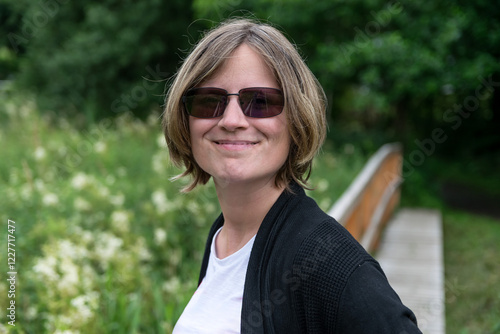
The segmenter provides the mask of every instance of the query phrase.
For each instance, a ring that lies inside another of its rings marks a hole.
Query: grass
[[[454,210],[445,209],[443,213],[444,250],[445,267],[446,323],[448,333],[466,334],[485,333],[500,333],[500,261],[500,220],[490,218]]]

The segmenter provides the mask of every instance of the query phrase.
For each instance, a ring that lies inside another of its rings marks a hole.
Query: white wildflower
[[[118,194],[113,196],[110,196],[110,203],[116,206],[121,206],[123,205],[125,200],[125,196],[121,193]]]
[[[156,126],[160,123],[161,119],[161,115],[160,117],[159,114],[155,112],[149,114],[146,121],[148,125],[152,126]]]
[[[79,285],[79,269],[77,265],[68,257],[64,257],[61,264],[59,268],[62,273],[61,278],[57,281],[58,289],[62,292],[68,295],[73,295],[77,292]]]
[[[115,183],[116,179],[113,175],[108,175],[105,180],[105,182],[109,185],[113,185]]]
[[[106,143],[102,141],[99,141],[94,144],[94,148],[97,153],[104,153],[106,151],[107,147]]]
[[[84,199],[80,197],[76,197],[73,203],[75,209],[79,211],[87,211],[91,209],[91,206],[89,202]]]
[[[89,178],[87,175],[81,172],[79,172],[73,177],[71,181],[71,186],[72,184],[73,188],[80,190],[82,189],[89,184],[90,179]]]
[[[32,187],[28,184],[23,184],[21,187],[20,192],[21,198],[24,200],[29,200],[31,197],[33,192],[32,191]]]
[[[129,214],[125,211],[120,211],[122,210],[118,211],[114,211],[111,216],[111,223],[114,229],[121,232],[128,232],[129,230]]]
[[[76,322],[75,324],[76,319],[67,314],[57,314],[59,315],[55,316],[51,319],[49,319],[49,323],[51,323],[51,326],[47,328],[62,327],[71,327],[75,326]],[[60,334],[80,334],[80,331],[76,330],[68,330],[70,329],[62,330],[59,329],[55,331],[55,333]]]
[[[56,281],[59,277],[59,276],[56,271],[57,261],[55,257],[50,255],[50,256],[38,259],[33,267],[33,271],[38,274],[44,277],[44,279],[51,281]]]
[[[48,193],[43,196],[42,201],[45,206],[53,206],[59,203],[59,200],[56,194],[50,193]]]
[[[57,329],[54,333],[55,334],[80,334],[80,331],[66,330],[61,330]]]
[[[44,148],[40,146],[35,149],[34,156],[35,160],[39,161],[40,160],[44,159],[46,156],[46,152]]]
[[[125,167],[119,167],[117,170],[117,174],[121,177],[123,177],[127,175],[127,171]]]
[[[322,179],[318,182],[317,189],[318,191],[323,192],[327,190],[329,186],[329,184],[328,180],[324,179]]]
[[[157,139],[157,143],[158,147],[162,148],[166,148],[167,147],[166,142],[165,136],[163,134],[159,134],[161,135],[158,135]]]
[[[90,231],[84,230],[82,230],[80,234],[80,239],[84,244],[88,244],[89,243],[94,239],[93,235]]]
[[[28,100],[19,107],[19,114],[22,118],[26,119],[31,118],[31,115],[36,112],[36,107],[34,101],[30,100]]]
[[[96,243],[96,256],[101,263],[104,268],[108,268],[108,262],[115,256],[117,252],[121,247],[123,243],[123,240],[108,232],[102,232],[98,237]]]
[[[154,232],[154,239],[156,244],[159,245],[163,244],[165,241],[167,237],[167,233],[165,230],[165,229],[160,228],[156,228]]]
[[[143,261],[149,261],[152,257],[152,256],[147,247],[147,243],[145,242],[144,238],[139,238],[135,246],[135,251],[137,254],[139,259]]]
[[[198,214],[200,210],[200,207],[198,203],[194,201],[190,201],[187,205],[187,209],[194,214]]]
[[[103,186],[99,186],[98,191],[100,196],[104,197],[108,197],[110,193],[109,189],[107,187]]]
[[[168,157],[166,153],[164,152],[158,152],[152,156],[152,168],[155,172],[160,174],[166,171],[167,169]]]
[[[158,213],[162,214],[166,212],[171,208],[171,204],[167,199],[165,192],[162,190],[157,190],[153,192],[152,197],[152,201]]]
[[[215,213],[216,209],[216,207],[212,202],[211,204],[210,202],[205,205],[205,211],[209,214]]]
[[[180,263],[181,259],[181,251],[177,249],[173,250],[171,250],[169,255],[169,262],[174,266],[178,265]]]
[[[34,186],[36,190],[40,192],[44,192],[45,190],[45,183],[40,179],[35,179],[34,182]]]
[[[59,241],[58,248],[58,253],[61,254],[66,257],[66,256],[72,259],[79,259],[86,258],[87,256],[87,249],[79,245],[74,244],[74,243],[69,240],[64,239]]]
[[[75,309],[77,313],[77,317],[80,321],[84,323],[91,319],[94,315],[93,312],[97,305],[98,294],[96,292],[92,292],[86,295],[81,295],[77,297],[72,299],[70,303]]]
[[[13,116],[17,114],[17,109],[18,109],[17,105],[12,102],[5,101],[4,108],[4,109],[9,116]]]
[[[173,294],[177,294],[179,290],[180,286],[180,281],[178,277],[174,277],[164,283],[162,288],[165,292]]]
[[[80,272],[80,276],[82,284],[81,289],[82,287],[83,291],[88,291],[92,289],[92,285],[93,285],[96,279],[96,274],[94,270],[90,265],[86,264],[84,264],[82,268],[81,266]]]
[[[319,204],[319,205],[324,211],[328,211],[328,210],[332,204],[330,198],[324,198]]]
[[[27,320],[31,320],[35,318],[37,316],[38,312],[36,307],[34,306],[29,306],[26,311],[25,316],[25,317]]]

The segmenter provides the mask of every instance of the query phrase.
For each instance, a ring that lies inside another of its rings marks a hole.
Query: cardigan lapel
[[[257,233],[251,253],[247,270],[244,289],[242,310],[241,329],[241,333],[264,333],[264,327],[269,331],[273,332],[272,326],[263,326],[270,323],[270,319],[266,319],[266,313],[263,309],[270,301],[269,291],[264,280],[269,259],[280,230],[286,222],[286,218],[292,209],[299,200],[305,196],[304,190],[297,184],[293,182],[290,186],[292,193],[286,190],[282,193],[265,217]]]

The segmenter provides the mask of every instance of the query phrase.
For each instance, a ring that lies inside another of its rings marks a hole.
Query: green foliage
[[[500,221],[482,216],[467,214],[463,212],[446,210],[443,217],[444,233],[446,318],[446,328],[448,333],[500,333],[500,318],[498,312],[500,308],[500,292],[498,288],[500,284],[500,276],[498,268],[498,255],[500,251]]]
[[[139,2],[114,0],[75,2],[52,0],[41,2],[25,2],[23,7],[15,5],[18,1],[2,0],[11,6],[12,13],[20,15],[20,30],[8,34],[9,46],[15,52],[26,50],[21,59],[21,68],[17,78],[20,87],[36,92],[38,101],[44,109],[62,112],[84,113],[88,120],[111,116],[131,110],[139,116],[152,105],[161,105],[161,95],[164,89],[164,80],[173,74],[180,59],[179,48],[186,48],[189,43],[178,27],[187,28],[191,21],[190,3],[181,0],[167,1],[152,0]]]
[[[132,332],[134,327],[141,332],[150,332],[150,324],[167,333],[185,305],[186,300],[196,286],[196,280],[208,226],[217,214],[216,197],[202,188],[190,195],[179,195],[180,184],[172,184],[168,179],[179,172],[171,167],[161,133],[158,114],[151,114],[145,123],[123,115],[114,122],[104,121],[91,126],[84,132],[79,132],[63,118],[47,114],[41,118],[32,101],[17,103],[3,99],[1,114],[3,119],[0,136],[4,146],[0,168],[2,222],[8,218],[16,221],[16,252],[20,283],[17,296],[19,324],[16,328],[17,332],[51,333],[68,329],[91,333]],[[6,296],[5,283],[0,283],[0,291]],[[160,298],[169,307],[163,306],[152,298]]]

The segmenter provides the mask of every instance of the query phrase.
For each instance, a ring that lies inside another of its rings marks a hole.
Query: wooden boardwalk
[[[381,265],[387,276],[389,281],[402,300],[416,315],[419,327],[424,334],[445,334],[444,289],[444,275],[442,237],[442,221],[440,212],[435,210],[417,209],[400,209],[388,224],[383,234],[379,248],[375,256]]]

